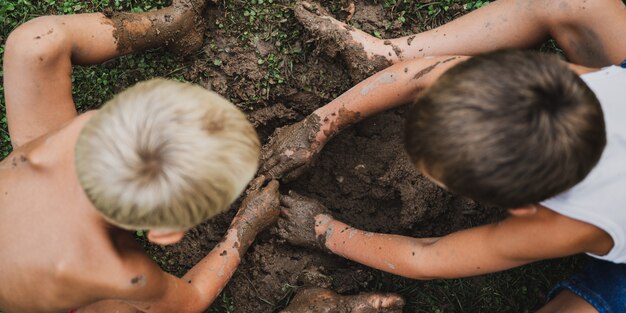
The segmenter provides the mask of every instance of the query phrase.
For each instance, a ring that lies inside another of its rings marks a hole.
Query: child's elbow
[[[39,66],[49,64],[58,60],[60,55],[64,53],[69,53],[66,42],[69,38],[64,26],[57,17],[51,16],[42,16],[29,21],[21,25],[11,32],[6,41],[5,45],[4,62],[5,66],[13,64],[18,64],[24,66]]]

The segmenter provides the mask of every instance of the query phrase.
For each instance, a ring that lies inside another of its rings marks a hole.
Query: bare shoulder
[[[613,245],[611,238],[607,233],[595,226],[558,213],[546,207],[540,205],[536,205],[531,208],[526,208],[510,210],[511,216],[500,222],[491,226],[488,232],[489,245],[506,259],[513,260],[519,265],[534,261],[569,256],[581,253],[592,253],[600,255],[606,254]]]
[[[556,212],[544,206],[538,205],[540,211],[544,211],[551,223],[555,228],[557,237],[563,238],[563,242],[582,250],[578,252],[591,253],[597,255],[606,255],[612,248],[614,244],[611,236],[604,230],[594,225]]]

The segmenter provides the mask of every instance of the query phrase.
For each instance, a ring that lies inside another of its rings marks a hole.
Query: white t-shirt
[[[599,71],[581,75],[581,77],[595,94],[599,101],[603,110],[606,127],[607,143],[601,158],[596,166],[584,180],[569,190],[543,202],[543,205],[563,215],[594,225],[607,232],[613,239],[614,245],[611,251],[605,256],[590,255],[597,258],[617,263],[626,263],[626,69],[615,66],[610,66]]]

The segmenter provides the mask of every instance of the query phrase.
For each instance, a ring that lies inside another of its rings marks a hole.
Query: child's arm
[[[100,62],[117,55],[115,38],[113,36],[113,27],[102,14],[82,14],[63,16],[47,16],[34,19],[20,26],[9,35],[4,56],[4,84],[9,131],[14,148],[59,127],[76,116],[76,110],[73,102],[71,80],[72,64],[91,64]]]
[[[149,312],[200,312],[206,309],[216,298],[230,279],[238,266],[242,257],[258,233],[277,220],[279,212],[278,181],[271,181],[266,187],[262,187],[266,177],[262,176],[252,182],[248,193],[224,238],[206,257],[201,260],[181,278],[165,273],[155,264],[144,256],[141,260],[145,263],[137,267],[144,269],[138,271],[136,266],[131,266],[133,272],[123,277],[133,277],[130,284],[122,283],[126,288],[107,294],[108,298],[115,299],[126,299],[126,302],[112,301],[97,303],[98,307],[94,306],[84,308],[85,312],[98,311],[110,311],[131,305],[142,311]]]
[[[9,131],[14,148],[61,126],[77,115],[72,96],[71,76],[73,64],[80,65],[96,64],[118,56],[164,45],[175,48],[180,40],[186,43],[180,47],[190,48],[200,34],[184,25],[189,25],[188,21],[196,21],[197,15],[203,11],[206,1],[172,0],[172,6],[155,11],[136,13],[115,13],[110,18],[101,13],[38,17],[16,28],[7,39],[3,63],[5,96]],[[84,105],[98,105],[101,103],[88,103]]]
[[[412,101],[418,91],[422,90],[429,86],[442,74],[451,67],[468,58],[459,56],[439,56],[437,57],[416,59],[394,65],[366,79],[326,105],[318,109],[302,121],[282,129],[279,129],[268,146],[264,147],[263,160],[261,172],[266,173],[273,177],[283,177],[289,180],[295,178],[305,170],[325,144],[329,140],[341,130],[370,116]]]
[[[566,256],[584,252],[591,252],[599,255],[606,254],[611,248],[613,244],[609,235],[596,227],[558,214],[544,207],[538,207],[535,213],[518,216],[514,215],[501,222],[456,232],[439,238],[413,238],[397,235],[379,234],[361,231],[353,228],[322,213],[318,202],[299,196],[284,196],[281,200],[287,208],[283,214],[284,218],[279,221],[282,236],[291,242],[303,245],[318,245],[346,258],[388,272],[415,279],[452,278],[470,276],[499,271],[539,260]]]

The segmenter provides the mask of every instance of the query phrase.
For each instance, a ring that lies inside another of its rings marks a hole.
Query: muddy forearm
[[[413,101],[417,93],[431,85],[441,74],[454,65],[468,57],[451,56],[449,57],[437,57],[416,59],[396,64],[368,78],[352,88],[333,101],[320,108],[313,113],[319,116],[322,123],[320,131],[317,136],[318,140],[324,141],[329,139],[343,129],[365,118],[387,110]]]
[[[325,234],[325,246],[334,253],[356,262],[394,274],[415,279],[431,279],[436,277],[430,276],[424,262],[424,248],[438,239],[436,238],[425,238],[421,239],[395,235],[375,233],[359,230],[337,220],[332,220],[324,228],[316,227],[316,233]]]
[[[250,246],[256,236],[256,232],[248,226],[243,223],[234,222],[229,229],[223,240],[204,258],[181,278],[192,285],[198,290],[198,294],[205,298],[207,306],[211,304],[231,278],[240,263],[242,257]]]
[[[208,307],[220,293],[230,279],[240,263],[241,259],[240,255],[241,248],[237,231],[231,228],[221,242],[215,246],[213,250],[180,279],[194,286],[198,292],[202,303]]]

